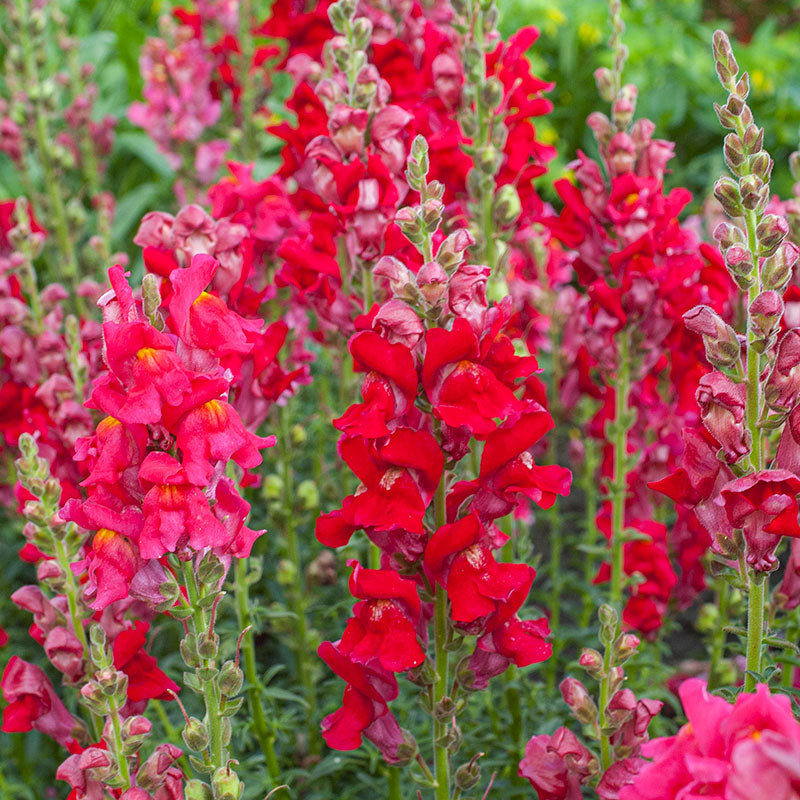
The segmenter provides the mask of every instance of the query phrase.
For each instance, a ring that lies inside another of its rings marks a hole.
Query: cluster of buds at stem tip
[[[786,287],[798,256],[798,250],[786,240],[790,227],[783,217],[765,212],[769,199],[769,183],[774,163],[763,146],[764,130],[756,125],[747,102],[750,86],[747,72],[741,75],[727,36],[721,31],[716,31],[712,42],[718,76],[730,95],[724,107],[715,103],[715,110],[722,125],[731,131],[725,138],[724,153],[726,164],[736,178],[722,177],[715,184],[714,193],[728,215],[734,219],[742,217],[749,221],[748,232],[735,224],[721,223],[714,232],[731,275],[742,290],[748,290],[759,276],[761,290],[782,292]]]
[[[348,94],[346,101],[350,107],[358,109],[368,109],[378,89],[379,76],[374,66],[368,63],[367,49],[371,41],[373,28],[372,24],[366,16],[356,17],[357,5],[356,0],[339,0],[328,8],[328,16],[332,26],[338,35],[326,43],[325,58],[331,71],[334,66],[346,77]],[[331,79],[323,79],[324,83],[318,87],[318,93],[323,102],[342,102],[346,98],[339,97],[341,90]]]

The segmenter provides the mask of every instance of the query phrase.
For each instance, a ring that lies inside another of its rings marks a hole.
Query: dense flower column
[[[280,539],[289,568],[279,572],[286,581],[288,605],[299,621],[292,629],[291,645],[310,710],[314,705],[314,689],[309,663],[304,572],[299,556],[300,534],[296,512],[298,500],[293,484],[294,473],[291,429],[292,397],[301,384],[311,381],[307,363],[313,356],[305,347],[308,323],[305,311],[292,302],[287,308],[278,302],[270,270],[275,261],[275,252],[285,229],[302,230],[304,225],[287,200],[284,182],[274,177],[259,181],[252,178],[253,165],[229,163],[230,174],[208,189],[211,213],[192,203],[174,215],[154,211],[144,217],[134,241],[144,247],[143,259],[149,272],[144,284],[161,287],[164,297],[163,312],[168,314],[173,292],[172,276],[182,274],[181,267],[191,266],[195,257],[208,256],[197,262],[206,273],[205,280],[230,309],[246,319],[244,351],[225,356],[233,375],[229,400],[249,430],[257,430],[268,418],[282,429],[280,452],[281,463],[280,478],[275,476],[283,501],[271,507],[282,533]],[[274,745],[275,737],[264,712],[256,669],[253,635],[259,632],[251,627],[242,639],[242,654],[248,686],[247,692],[255,730],[274,780],[278,774]],[[250,585],[260,577],[259,562],[239,558],[235,564],[235,596],[240,625],[243,630],[251,626]],[[208,347],[214,343],[213,335],[204,337],[198,330],[194,341]],[[250,485],[258,478],[245,473],[242,484]],[[309,736],[318,739],[309,718]],[[272,320],[262,331],[261,319]]]
[[[459,229],[433,246],[442,217],[442,184],[427,181],[429,151],[421,136],[413,142],[407,170],[408,184],[420,195],[420,204],[400,210],[397,222],[426,261],[416,275],[397,258],[386,257],[375,272],[389,280],[394,296],[375,311],[370,326],[349,341],[356,371],[367,373],[361,388],[364,402],[352,406],[334,424],[343,432],[339,452],[363,484],[338,510],[318,518],[317,537],[326,546],[343,547],[360,528],[381,551],[380,569],[366,569],[352,560],[351,591],[359,601],[340,641],[323,643],[318,653],[347,683],[343,708],[323,721],[323,734],[331,748],[355,749],[365,735],[377,746],[387,762],[402,765],[414,761],[424,772],[410,771],[414,778],[434,788],[437,800],[446,800],[475,785],[479,779],[477,755],[454,770],[450,762],[462,743],[457,717],[471,693],[482,690],[513,663],[521,667],[548,658],[547,621],[518,619],[535,574],[528,565],[498,562],[493,553],[507,540],[493,522],[511,512],[525,496],[545,509],[569,489],[570,473],[558,466],[537,467],[528,451],[553,424],[548,414],[530,395],[530,382],[537,368],[534,357],[517,355],[505,331],[510,310],[508,301],[490,309],[484,297],[488,268],[464,263],[471,236]],[[424,708],[432,717],[432,771],[410,734],[401,730],[388,705],[398,694],[395,673],[403,672],[421,688]],[[477,477],[460,481],[461,463],[476,441],[484,443]]]
[[[782,536],[800,537],[797,516],[797,498],[800,482],[795,413],[800,388],[793,377],[797,362],[797,329],[788,327],[782,298],[798,256],[797,248],[786,240],[790,224],[780,215],[767,212],[772,161],[763,146],[764,130],[756,127],[746,100],[750,88],[747,74],[738,77],[738,67],[726,36],[718,31],[713,38],[718,77],[730,94],[726,106],[715,106],[720,122],[732,132],[725,137],[725,160],[737,180],[723,177],[715,184],[715,194],[732,221],[720,223],[714,233],[724,254],[725,263],[740,290],[746,316],[746,331],[740,335],[707,306],[697,306],[684,315],[688,329],[702,336],[713,371],[702,378],[696,394],[704,430],[686,434],[686,451],[679,470],[652,486],[693,511],[701,526],[710,533],[718,571],[748,594],[747,655],[745,689],[752,692],[762,671],[765,630],[765,600],[769,584],[768,575],[778,567],[776,552]],[[739,568],[736,577],[727,568],[734,564]]]
[[[224,577],[235,559],[246,558],[261,532],[244,525],[250,508],[226,473],[232,461],[245,470],[261,463],[260,449],[275,443],[248,432],[229,400],[236,358],[252,351],[244,330],[257,334],[263,324],[246,322],[208,289],[219,264],[208,256],[197,256],[190,266],[170,273],[171,294],[163,306],[155,285],[144,292],[143,304],[134,298],[120,267],[108,272],[113,289],[102,298],[105,320],[103,327],[107,373],[95,381],[90,403],[106,415],[93,436],[79,443],[78,456],[90,465],[87,499],[69,501],[60,513],[95,534],[86,557],[87,579],[83,593],[91,608],[99,610],[132,595],[187,622],[180,650],[188,669],[184,685],[202,698],[205,712],[202,720],[188,718],[183,740],[196,754],[189,759],[198,772],[208,775],[214,798],[240,794],[240,782],[232,768],[228,747],[231,735],[231,716],[242,703],[236,696],[244,680],[237,659],[223,661],[223,645],[215,628]]]

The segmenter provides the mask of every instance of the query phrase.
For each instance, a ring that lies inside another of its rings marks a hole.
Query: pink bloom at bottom
[[[705,798],[721,800],[754,800],[759,797],[774,800],[792,800],[800,796],[800,724],[795,720],[788,695],[772,695],[766,685],[759,685],[754,694],[740,694],[733,705],[709,694],[703,681],[691,678],[681,685],[679,692],[688,721],[674,737],[655,739],[643,746],[642,753],[654,761],[644,766],[631,784],[622,788],[619,794],[620,800],[671,800],[675,798]]]

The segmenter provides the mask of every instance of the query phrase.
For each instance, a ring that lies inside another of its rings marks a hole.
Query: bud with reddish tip
[[[602,679],[604,672],[603,657],[597,650],[590,648],[584,648],[581,653],[578,664],[583,667],[590,676],[598,680]]]
[[[569,677],[563,680],[559,687],[564,701],[569,707],[574,717],[583,724],[592,724],[597,720],[598,712],[597,706],[585,687],[579,680]]]
[[[752,325],[757,337],[761,353],[770,343],[770,339],[777,329],[784,312],[784,305],[781,295],[776,291],[770,290],[760,293],[750,306],[749,313]]]
[[[732,367],[739,361],[741,349],[739,340],[734,330],[721,319],[718,314],[709,307],[704,305],[700,305],[692,308],[683,315],[684,322],[689,330],[702,335],[708,360],[713,365],[721,369]]]
[[[761,269],[761,277],[762,285],[765,290],[773,290],[782,292],[791,278],[792,272],[800,252],[792,242],[784,241],[771,256],[764,259]]]
[[[733,179],[726,177],[722,177],[715,182],[714,189],[714,194],[721,204],[726,213],[730,216],[735,217],[741,216],[743,212],[742,203],[742,195],[738,184]]]
[[[620,636],[614,644],[613,655],[613,660],[616,665],[624,664],[637,650],[640,643],[639,637],[631,633],[625,633]]]
[[[765,401],[769,408],[780,413],[788,413],[797,404],[800,391],[800,329],[794,328],[786,332],[779,343],[777,355],[771,372],[767,380],[764,393]]]
[[[789,232],[789,228],[788,224],[784,218],[773,214],[766,214],[758,225],[756,231],[759,241],[761,256],[769,256],[774,254]]]

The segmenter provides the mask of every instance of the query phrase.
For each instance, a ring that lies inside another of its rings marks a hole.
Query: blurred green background
[[[697,210],[718,176],[725,172],[721,146],[724,132],[714,113],[713,102],[724,102],[726,95],[717,79],[711,54],[711,36],[718,26],[739,39],[733,44],[740,68],[751,75],[751,103],[756,123],[765,128],[765,144],[775,161],[773,191],[783,197],[790,196],[792,185],[787,163],[788,155],[797,148],[800,116],[800,3],[768,0],[719,0],[710,3],[697,0],[624,0],[623,17],[627,29],[624,38],[630,53],[622,80],[636,84],[639,90],[637,117],[648,117],[656,123],[656,137],[676,141],[676,153],[667,182],[671,186],[683,185],[692,191],[695,201],[690,210]],[[540,128],[560,153],[552,168],[557,173],[581,149],[594,156],[596,148],[584,121],[593,110],[609,111],[596,92],[592,73],[599,67],[612,65],[607,43],[609,32],[606,0],[502,0],[498,5],[501,10],[501,32],[507,36],[521,25],[536,25],[542,34],[530,52],[538,76],[557,83],[550,96],[556,107]]]

